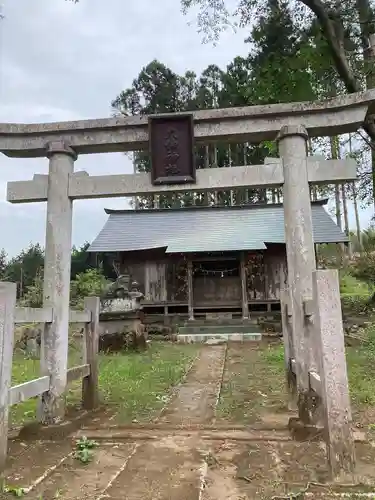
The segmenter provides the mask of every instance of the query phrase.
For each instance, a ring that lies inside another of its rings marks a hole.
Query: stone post
[[[345,347],[338,270],[319,270],[313,273],[316,337],[321,353],[319,357],[320,395],[323,401],[324,424],[328,458],[332,480],[346,482],[353,482],[355,470],[355,448],[352,430],[352,420],[345,351]]]
[[[297,401],[299,416],[302,422],[307,424],[311,422],[311,415],[313,407],[309,382],[309,369],[315,368],[315,364],[311,338],[313,331],[311,320],[306,318],[304,308],[304,300],[312,300],[312,272],[316,270],[315,263],[310,195],[307,168],[307,141],[308,135],[304,126],[284,126],[280,131],[277,138],[280,156],[283,164],[284,181],[283,194],[286,248],[288,271],[288,283],[292,321],[292,328],[296,366],[297,388]]]
[[[249,317],[248,297],[247,296],[247,277],[246,273],[245,254],[244,252],[241,252],[240,259],[240,275],[241,279],[242,301],[242,319],[248,319]]]
[[[69,316],[70,281],[72,234],[72,201],[68,196],[69,176],[74,172],[74,162],[77,157],[73,149],[62,141],[48,143],[46,153],[49,160],[48,193],[46,229],[44,275],[44,307],[53,307],[53,322],[45,326],[42,338],[41,367],[43,374],[50,376],[50,390],[42,395],[40,418],[43,424],[50,424],[58,422],[64,417],[65,407],[63,395],[66,389],[67,375]]]
[[[280,290],[280,299],[282,322],[282,329],[284,349],[284,353],[286,376],[286,383],[288,395],[288,409],[292,411],[296,411],[296,377],[292,369],[292,360],[295,356],[294,351],[293,335],[291,322],[291,318],[289,314],[289,294],[288,289]]]
[[[4,468],[7,459],[9,404],[9,389],[11,388],[12,368],[14,337],[14,324],[16,300],[17,288],[15,283],[5,282],[0,282],[0,473]]]
[[[193,289],[193,263],[190,257],[189,256],[187,263],[187,274],[188,296],[188,308],[189,320],[194,320]]]
[[[91,322],[86,324],[85,323],[84,341],[83,364],[90,364],[90,375],[84,378],[82,384],[82,395],[83,407],[88,410],[92,410],[97,408],[99,404],[98,373],[99,333],[99,317],[100,301],[98,297],[86,297],[84,303],[84,309],[91,312]]]

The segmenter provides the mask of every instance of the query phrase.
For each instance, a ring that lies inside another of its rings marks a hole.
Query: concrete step
[[[194,326],[216,326],[237,325],[257,325],[259,320],[255,319],[229,318],[215,319],[197,318],[192,321],[186,321],[184,326],[196,325]]]
[[[262,333],[234,333],[230,334],[226,333],[217,334],[209,333],[211,334],[203,333],[196,333],[192,334],[177,334],[177,342],[182,343],[207,343],[214,340],[225,342],[229,341],[234,342],[243,342],[247,341],[256,342],[260,342],[262,339]]]
[[[256,334],[261,332],[261,328],[257,325],[248,324],[230,325],[190,325],[188,326],[180,327],[178,333],[187,335],[202,334],[208,335],[231,334]]]

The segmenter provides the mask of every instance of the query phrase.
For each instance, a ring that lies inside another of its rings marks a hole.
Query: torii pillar
[[[48,177],[46,231],[44,273],[43,307],[52,307],[53,313],[53,322],[45,326],[42,337],[41,363],[42,373],[50,376],[50,390],[42,395],[40,410],[40,421],[44,424],[56,423],[64,417],[65,411],[65,404],[64,393],[66,389],[67,377],[69,320],[70,280],[71,261],[73,201],[68,195],[70,175],[74,173],[74,163],[77,158],[75,151],[64,141],[49,142],[46,147],[46,155],[49,159],[49,173]]]
[[[294,345],[296,365],[297,389],[298,398],[297,402],[299,417],[304,423],[310,423],[311,419],[312,403],[309,378],[309,370],[316,369],[316,356],[315,347],[312,341],[313,329],[305,314],[305,307],[306,301],[311,300],[313,291],[312,274],[316,269],[316,265],[308,174],[307,165],[307,144],[308,134],[305,127],[301,126],[286,126],[282,127],[277,137],[280,156],[282,160],[284,178],[283,195],[286,249],[287,257],[289,298],[290,312],[292,319],[292,330],[294,337]]]

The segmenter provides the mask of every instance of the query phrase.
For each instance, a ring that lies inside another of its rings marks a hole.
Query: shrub
[[[363,281],[373,286],[375,285],[375,251],[365,251],[353,261],[350,267],[350,271],[352,275],[358,279]]]
[[[38,273],[34,279],[32,284],[28,286],[26,292],[20,301],[20,305],[24,307],[30,307],[37,308],[42,307],[43,303],[43,277],[42,273]]]
[[[371,293],[370,287],[366,282],[362,281],[346,270],[344,271],[340,271],[340,292],[342,296],[364,296],[369,297]]]
[[[92,296],[100,296],[108,283],[101,271],[96,269],[90,269],[82,273],[79,273],[73,281],[71,281],[70,300],[72,306],[79,308],[83,308],[83,302],[85,297]],[[38,274],[34,280],[32,285],[28,286],[25,294],[20,301],[20,305],[24,307],[42,307],[43,301],[43,278],[42,274]]]
[[[90,269],[82,273],[77,274],[76,278],[71,282],[71,302],[72,306],[79,308],[83,308],[83,301],[85,297],[92,296],[101,296],[103,291],[108,284],[108,282],[100,270],[96,269]]]

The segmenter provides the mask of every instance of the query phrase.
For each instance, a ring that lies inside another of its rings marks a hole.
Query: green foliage
[[[74,245],[72,249],[71,264],[71,279],[73,280],[77,274],[85,272],[88,268],[89,255],[87,251],[90,245],[87,241],[79,248],[77,248]]]
[[[41,273],[38,273],[34,279],[33,283],[27,287],[27,291],[23,296],[20,301],[20,305],[26,307],[30,307],[37,308],[42,307],[43,303],[43,277]]]
[[[85,437],[84,437],[76,441],[76,450],[73,456],[82,463],[87,464],[92,461],[94,454],[92,450],[98,446],[98,443]]]
[[[5,279],[6,275],[7,259],[7,255],[4,249],[0,249],[0,280]]]
[[[364,282],[358,279],[354,276],[347,270],[340,270],[340,290],[341,296],[362,296],[369,297],[370,293],[369,286]]]
[[[96,269],[88,269],[87,271],[77,274],[76,278],[71,282],[71,305],[81,308],[83,307],[83,298],[90,296],[101,296],[102,293],[108,282],[100,270]]]
[[[368,327],[363,330],[362,334],[366,340],[360,347],[354,348],[347,348],[347,360],[351,397],[356,406],[360,408],[366,406],[375,406],[375,393],[373,388],[375,373],[375,324],[371,323]]]
[[[351,267],[351,271],[354,276],[359,279],[373,285],[375,284],[375,251],[365,251],[356,258]]]
[[[366,329],[365,335],[368,339],[361,347],[346,347],[346,353],[349,381],[349,386],[352,402],[354,406],[354,412],[370,406],[375,407],[375,393],[373,389],[373,383],[375,375],[375,325],[373,324]],[[267,351],[263,351],[262,354],[267,364],[269,372],[279,372],[281,376],[284,365],[284,350],[282,345],[270,346]]]
[[[85,297],[92,296],[100,296],[108,282],[100,270],[94,269],[88,269],[87,271],[77,274],[76,278],[71,283],[71,287],[70,294],[71,298],[70,302],[73,307],[83,308],[83,302]],[[20,301],[20,305],[27,307],[42,307],[43,301],[43,276],[39,273],[35,278],[32,284],[28,287],[26,292]]]
[[[372,314],[374,309],[375,304],[372,303],[371,299],[373,291],[367,282],[363,281],[357,277],[354,277],[352,265],[349,268],[340,270],[340,290],[342,306],[345,313],[348,314],[360,315],[365,314]]]
[[[375,228],[371,227],[367,229],[363,231],[362,231],[361,235],[362,241],[362,246],[364,250],[368,252],[375,251]]]
[[[90,449],[96,448],[98,445],[98,443],[96,441],[88,439],[85,435],[84,437],[83,437],[76,442],[76,448],[77,450]]]
[[[366,0],[355,2],[348,0],[342,2],[313,0],[234,0],[180,0],[183,12],[191,10],[197,11],[197,22],[199,31],[204,34],[205,41],[216,41],[223,30],[235,27],[251,27],[251,34],[247,41],[251,42],[250,61],[251,69],[247,79],[249,89],[238,88],[242,95],[254,94],[265,104],[277,102],[293,101],[332,97],[345,93],[359,92],[374,87],[374,65],[369,54],[369,38],[375,31],[375,0]],[[362,151],[359,163],[360,176],[358,198],[365,204],[372,203],[375,173],[375,165],[371,164],[368,141],[359,135],[359,140],[355,148]],[[375,130],[365,123],[364,127],[371,140],[375,141]]]
[[[341,298],[342,307],[345,313],[349,314],[357,314],[361,315],[366,314],[372,314],[374,310],[374,305],[370,303],[369,296],[361,295],[343,295]]]
[[[11,281],[16,282],[18,286],[18,293],[21,305],[27,307],[41,307],[43,302],[43,283],[44,249],[38,244],[30,244],[27,248],[23,250],[16,256],[9,260],[4,249],[0,250],[0,280]],[[72,251],[71,270],[71,300],[73,306],[83,306],[83,298],[87,296],[101,295],[100,294],[107,282],[103,274],[103,272],[89,267],[89,255],[87,251],[89,244],[87,242],[79,248],[73,247]],[[106,262],[106,272],[110,271]]]
[[[17,282],[19,291],[27,289],[29,286],[33,285],[35,277],[42,273],[44,261],[44,251],[38,243],[36,244],[30,244],[28,248],[21,251],[19,255],[11,259],[7,264],[4,273],[4,278],[8,281]]]
[[[293,101],[310,100],[316,97],[311,76],[311,59],[306,54],[309,41],[306,36],[305,30],[298,27],[293,23],[292,13],[287,1],[270,0],[264,4],[264,8],[257,22],[252,29],[251,36],[247,41],[252,43],[252,49],[250,55],[250,60],[252,67],[252,92],[257,103],[264,104]],[[284,71],[287,66],[289,71]]]
[[[134,420],[149,422],[165,404],[166,398],[172,387],[178,384],[199,350],[199,344],[186,345],[164,342],[153,342],[151,346],[146,352],[138,353],[133,351],[123,352],[116,354],[99,353],[99,384],[102,401],[111,408],[118,411],[118,423],[130,423]],[[40,361],[33,359],[26,359],[21,352],[15,350],[13,364],[12,385],[16,385],[40,377]],[[33,398],[11,407],[11,422],[15,427],[36,418],[37,398]],[[70,384],[66,396],[68,405],[80,405],[82,398],[82,384],[80,380]],[[81,341],[70,345],[68,367],[78,366],[81,362]]]
[[[1,487],[1,491],[2,493],[9,494],[16,497],[23,497],[26,492],[26,489],[22,487],[15,487],[8,485],[5,483],[3,483]]]

